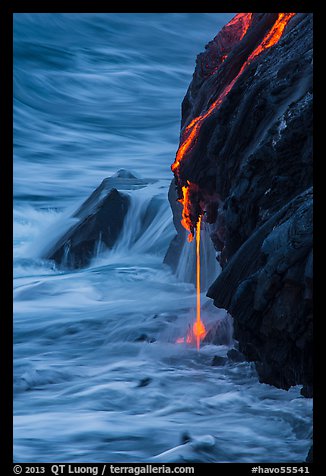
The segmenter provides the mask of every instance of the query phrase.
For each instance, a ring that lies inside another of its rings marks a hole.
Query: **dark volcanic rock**
[[[78,219],[77,223],[72,226],[51,248],[43,257],[47,259],[52,259],[57,263],[66,267],[75,268],[79,268],[87,265],[96,253],[96,248],[101,247],[103,243],[107,248],[112,248],[116,241],[122,229],[129,203],[129,198],[113,188],[109,192],[103,191],[103,182],[74,214],[73,217]]]
[[[261,381],[286,389],[293,385],[304,384],[303,394],[309,396],[312,382],[312,161],[312,13],[298,13],[290,20],[278,42],[254,58],[245,68],[219,106],[201,122],[199,133],[176,174],[178,190],[190,181],[200,191],[190,196],[193,210],[205,209],[207,218],[213,225],[213,243],[220,252],[220,260],[223,270],[207,292],[217,306],[228,310],[234,319],[234,336],[239,342],[239,350],[250,360],[255,361]],[[198,58],[195,72],[183,103],[181,142],[187,125],[199,115],[204,115],[210,106],[238,73],[242,64],[260,43],[275,20],[277,14],[253,14],[252,24],[243,39],[239,41],[239,28],[229,27],[219,33]]]
[[[227,353],[227,357],[233,362],[241,362],[245,361],[245,356],[240,352],[236,349],[230,349]]]
[[[288,388],[299,383],[312,385],[312,304],[310,299],[305,299],[305,271],[312,245],[312,191],[308,190],[294,199],[273,215],[250,236],[230,259],[217,279],[208,291],[208,296],[214,298],[214,304],[229,310],[234,319],[235,336],[239,341],[239,348],[245,355],[254,353],[260,380],[282,388]]]
[[[224,357],[218,356],[214,356],[214,357],[211,364],[213,366],[223,366],[227,363],[227,359]]]
[[[309,450],[306,460],[307,463],[313,463],[313,445],[312,445]]]
[[[182,432],[181,439],[181,444],[186,444],[192,441],[192,438],[188,432],[184,432],[183,434]]]
[[[141,379],[138,384],[137,387],[140,388],[148,386],[152,381],[152,378],[148,377],[144,377],[146,378]]]
[[[121,169],[113,175],[105,179],[71,216],[71,226],[53,243],[40,253],[42,258],[54,260],[59,265],[70,268],[79,268],[87,266],[96,253],[104,248],[112,248],[116,242],[122,230],[124,222],[130,203],[129,197],[120,190],[136,190],[145,187],[156,180],[139,179],[126,169]],[[145,222],[150,220],[155,210],[155,196],[148,207],[147,214],[143,219],[143,228],[149,225]]]
[[[309,385],[304,385],[306,386],[302,387],[301,392],[300,390],[301,395],[307,398],[312,398],[313,396],[313,387]]]
[[[175,179],[173,179],[170,185],[168,195],[169,202],[172,210],[173,216],[173,222],[177,233],[170,243],[170,244],[164,259],[164,263],[170,266],[175,273],[177,269],[180,258],[182,248],[186,240],[186,231],[181,224],[182,212],[182,205],[177,201],[177,197]]]
[[[145,342],[152,343],[156,342],[156,339],[147,335],[148,334],[142,334],[133,340],[135,341],[133,342]]]
[[[232,319],[229,315],[224,318],[216,321],[212,327],[208,329],[207,333],[204,339],[203,338],[203,343],[218,345],[231,345],[232,341],[232,334],[233,328]]]

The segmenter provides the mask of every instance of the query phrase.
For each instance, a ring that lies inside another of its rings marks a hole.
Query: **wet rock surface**
[[[257,369],[262,382],[270,383],[281,388],[288,388],[299,383],[312,385],[312,299],[306,299],[305,271],[312,247],[312,191],[309,190],[290,202],[256,230],[230,259],[219,276],[209,289],[208,296],[212,297],[216,306],[228,309],[234,319],[234,333],[239,342],[239,350],[251,360],[257,361]]]
[[[236,349],[231,349],[227,352],[227,356],[230,361],[235,362],[241,362],[245,361],[245,356],[240,352]]]
[[[180,258],[182,248],[186,240],[186,231],[181,224],[182,212],[182,206],[180,202],[178,202],[176,190],[176,186],[175,179],[173,179],[170,185],[168,195],[169,202],[172,210],[173,216],[173,222],[177,233],[171,242],[164,258],[164,263],[170,266],[174,273],[176,272]]]
[[[219,356],[214,356],[214,357],[211,364],[213,366],[223,366],[227,363],[227,359],[225,357]]]
[[[60,266],[71,268],[80,268],[88,265],[93,257],[100,251],[112,248],[116,242],[122,230],[125,218],[129,208],[130,200],[128,196],[124,191],[142,188],[148,185],[148,180],[136,178],[131,172],[121,169],[115,174],[105,179],[71,216],[73,224],[48,249],[43,252],[42,258],[54,260]]]
[[[112,248],[118,237],[122,229],[123,224],[128,208],[129,198],[113,188],[107,193],[103,199],[100,198],[100,187],[94,193],[80,208],[73,216],[79,221],[67,231],[44,257],[45,258],[54,260],[57,264],[70,268],[80,268],[88,265],[90,261],[97,253],[96,248],[100,248],[104,245],[108,248]]]

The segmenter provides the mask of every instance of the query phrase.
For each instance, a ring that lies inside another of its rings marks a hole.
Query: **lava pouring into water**
[[[193,333],[196,339],[197,351],[200,347],[200,341],[204,338],[206,334],[206,330],[204,324],[201,319],[201,305],[200,294],[201,290],[200,283],[200,244],[201,222],[202,216],[200,216],[196,227],[196,260],[197,258],[196,265],[196,321],[193,326]]]
[[[179,200],[183,207],[181,223],[186,230],[190,232],[188,239],[189,242],[193,241],[195,229],[196,229],[196,254],[197,258],[196,267],[196,320],[193,326],[189,331],[186,338],[178,338],[176,343],[191,343],[196,342],[197,349],[199,350],[201,340],[203,340],[207,332],[201,319],[200,298],[200,238],[202,211],[201,205],[196,208],[192,205],[200,200],[198,199],[199,185],[188,180],[180,180],[180,165],[185,159],[188,153],[194,146],[198,139],[201,128],[206,118],[212,115],[220,106],[225,98],[230,92],[238,79],[255,58],[263,52],[277,43],[280,39],[288,23],[295,13],[278,13],[277,18],[258,46],[254,49],[244,62],[235,77],[226,85],[217,98],[203,113],[193,119],[185,128],[182,134],[182,140],[178,149],[174,163],[171,165],[171,169],[175,176],[177,182],[181,187],[181,196]],[[242,31],[239,41],[245,36],[252,23],[252,13],[240,13],[227,25],[232,26],[241,18],[242,22]]]
[[[200,253],[201,222],[202,218],[200,214],[198,221],[196,225],[196,318],[195,322],[188,332],[186,338],[181,337],[176,340],[176,343],[182,343],[186,342],[188,344],[196,343],[197,350],[199,351],[200,347],[200,343],[205,337],[207,333],[205,326],[201,318],[201,299],[200,295],[201,293],[200,274],[201,270]]]

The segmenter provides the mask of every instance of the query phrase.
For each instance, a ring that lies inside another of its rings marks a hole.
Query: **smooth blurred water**
[[[286,392],[260,383],[250,363],[228,364],[223,367],[210,366],[213,356],[226,354],[228,346],[206,345],[198,352],[192,347],[175,344],[176,338],[184,335],[194,318],[195,287],[182,281],[182,272],[177,278],[161,263],[174,232],[167,196],[171,175],[170,168],[178,145],[181,102],[192,76],[196,56],[234,14],[14,14],[14,287],[14,392],[14,452],[16,461],[91,462],[146,462],[175,447],[172,452],[157,457],[159,461],[249,462],[262,461],[303,461],[310,445],[312,401],[300,397],[298,387]],[[112,252],[100,253],[88,268],[76,271],[57,270],[53,264],[37,258],[41,247],[63,229],[67,215],[81,203],[103,179],[122,168],[130,170],[140,177],[159,179],[156,183],[132,193],[133,208],[120,241]],[[138,230],[137,213],[153,196],[158,203],[157,213],[146,230]],[[224,311],[217,310],[203,294],[203,316],[208,326],[225,317]],[[177,448],[185,431],[196,441]],[[185,253],[190,261],[193,251]]]

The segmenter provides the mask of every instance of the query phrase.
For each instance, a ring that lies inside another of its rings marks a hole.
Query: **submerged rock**
[[[181,444],[186,444],[192,441],[192,438],[188,432],[184,432],[183,434],[182,432],[181,439]]]
[[[182,441],[182,444],[170,449],[151,458],[153,462],[175,463],[180,462],[205,462],[210,461],[210,454],[214,451],[216,444],[215,438],[211,435],[204,435],[192,438],[186,433],[186,441]]]
[[[211,364],[213,366],[223,366],[227,363],[227,359],[225,357],[219,356],[214,356],[214,357]]]
[[[243,362],[246,360],[244,355],[236,349],[231,349],[227,352],[227,356],[230,361],[235,362]]]
[[[137,387],[140,388],[148,386],[152,381],[152,378],[148,377],[144,377],[146,378],[141,379],[138,384]]]
[[[308,463],[313,463],[313,445],[312,445],[309,450],[307,457],[305,461]]]
[[[156,339],[147,335],[148,334],[140,334],[136,339],[135,337],[134,342],[145,342],[152,343],[156,342]]]

